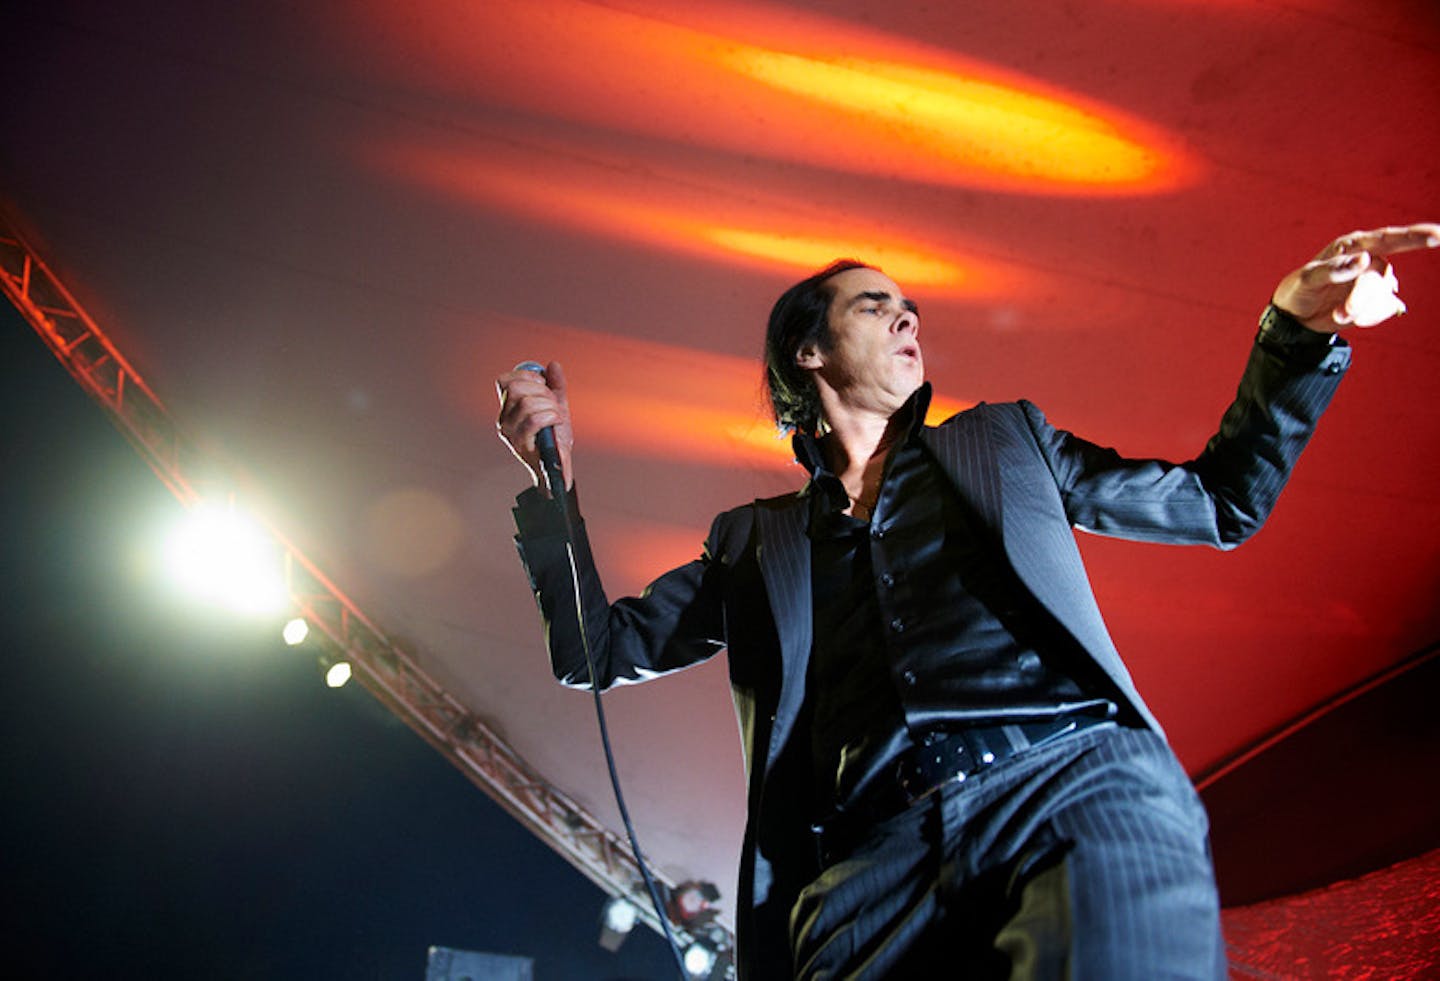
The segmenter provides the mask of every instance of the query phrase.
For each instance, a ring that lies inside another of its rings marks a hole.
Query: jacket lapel
[[[922,431],[921,438],[960,494],[976,511],[983,529],[1001,539],[1003,528],[1003,504],[999,469],[991,438],[987,407],[982,403],[971,410],[951,419],[948,423],[938,428],[927,427]]]
[[[1057,594],[1058,583],[1074,580],[1073,570],[1063,569],[1072,553],[1079,562],[1071,530],[1063,519],[1056,523],[1048,513],[1036,513],[1032,505],[1036,495],[1022,486],[1011,498],[1011,506],[1007,511],[1003,489],[1007,476],[1013,479],[1027,472],[1024,461],[1010,456],[1008,463],[1000,457],[1013,449],[1013,441],[996,431],[1005,421],[982,403],[974,409],[956,417],[940,428],[924,430],[925,440],[963,498],[976,510],[983,533],[993,536],[993,542],[1027,588],[1066,626],[1072,622],[1070,596]],[[1058,575],[1060,571],[1073,572],[1068,577]],[[1080,581],[1087,582],[1081,568]]]

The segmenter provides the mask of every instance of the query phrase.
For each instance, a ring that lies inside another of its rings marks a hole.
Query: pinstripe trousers
[[[1098,979],[1105,981],[1225,978],[1226,972],[1217,896],[1207,842],[1208,822],[1199,798],[1163,738],[1148,730],[1104,726],[1037,747],[958,783],[951,783],[875,828],[850,853],[837,857],[800,895],[792,914],[791,930],[797,977],[809,979],[869,978]]]

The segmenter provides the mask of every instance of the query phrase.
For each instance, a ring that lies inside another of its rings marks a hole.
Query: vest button
[[[894,586],[895,578],[893,574],[886,572],[881,575],[879,580],[882,586],[889,588]]]

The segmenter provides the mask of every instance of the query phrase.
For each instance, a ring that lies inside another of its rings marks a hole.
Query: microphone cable
[[[618,808],[636,863],[648,892],[682,980],[687,981],[691,976],[685,967],[684,958],[670,923],[657,887],[640,848],[637,835],[630,817],[621,786],[609,735],[593,653],[588,640],[578,568],[574,553],[574,531],[567,498],[562,481],[557,481],[561,493],[556,494],[552,486],[552,496],[563,516],[566,552],[570,568],[577,623],[587,666],[600,736],[611,783]]]
[[[623,794],[609,736],[593,653],[588,638],[579,574],[574,552],[574,526],[552,428],[547,427],[537,434],[536,443],[541,456],[543,476],[552,500],[562,517],[567,558],[570,570],[577,625],[589,675],[599,731],[613,792],[632,852],[682,980],[689,981],[691,975],[686,969],[678,941],[673,931],[657,886],[645,860]],[[545,369],[535,361],[526,361],[516,365],[516,370],[530,371],[545,377]]]

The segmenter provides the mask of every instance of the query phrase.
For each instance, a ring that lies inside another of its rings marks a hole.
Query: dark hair
[[[764,356],[766,380],[774,418],[781,429],[798,429],[812,434],[817,432],[821,413],[818,392],[810,373],[795,363],[796,354],[802,346],[813,343],[823,348],[830,343],[828,311],[836,289],[828,281],[837,274],[856,268],[871,268],[867,264],[851,259],[837,259],[824,268],[786,290],[772,308],[767,327]]]

